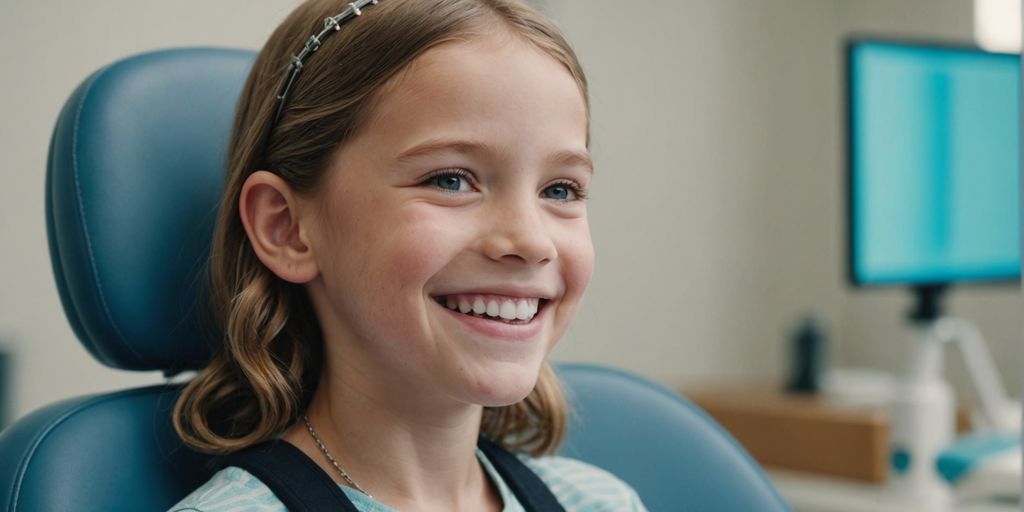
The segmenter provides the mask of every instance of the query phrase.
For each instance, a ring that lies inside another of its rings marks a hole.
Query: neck
[[[500,510],[500,503],[475,455],[482,406],[467,404],[430,402],[405,390],[381,389],[380,379],[363,379],[358,370],[350,366],[335,372],[325,366],[323,376],[307,412],[313,426],[329,452],[356,483],[380,502],[401,510]],[[316,444],[303,422],[299,421],[285,434],[284,439],[302,450],[342,485],[348,485]]]

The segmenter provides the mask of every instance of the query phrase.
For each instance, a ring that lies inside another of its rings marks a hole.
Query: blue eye
[[[545,198],[565,202],[584,199],[585,195],[578,185],[573,183],[565,182],[561,182],[550,186],[544,189],[542,194]]]
[[[424,182],[438,188],[450,192],[465,192],[470,190],[469,182],[464,171],[460,172],[456,170],[449,170],[433,175]]]

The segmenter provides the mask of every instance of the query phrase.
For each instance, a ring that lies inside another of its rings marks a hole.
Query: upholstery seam
[[[91,407],[110,400],[118,399],[159,388],[170,389],[163,385],[138,388],[110,395],[102,395],[89,399],[68,411],[52,421],[46,428],[36,435],[32,441],[29,449],[25,454],[15,476],[14,486],[8,510],[12,512],[17,512],[18,499],[27,468],[36,451],[48,435],[52,431],[69,418],[86,408]]]
[[[82,94],[82,99],[77,108],[73,124],[72,145],[72,167],[79,213],[81,217],[81,226],[92,273],[93,280],[105,315],[108,322],[116,334],[121,345],[126,348],[137,357],[141,357],[129,344],[113,318],[106,300],[94,255],[84,203],[82,197],[79,175],[78,154],[78,135],[82,110],[83,110],[90,91],[95,83],[111,66],[107,66],[97,72],[89,82]]]

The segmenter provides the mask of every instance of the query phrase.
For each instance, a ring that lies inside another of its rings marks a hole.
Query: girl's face
[[[590,185],[592,170],[588,154],[586,109],[578,85],[563,65],[518,37],[496,29],[497,34],[441,45],[425,53],[386,87],[364,128],[337,153],[305,223],[320,275],[307,285],[324,331],[329,370],[372,383],[374,387],[416,400],[432,397],[490,406],[508,405],[525,397],[534,387],[542,362],[569,325],[593,270],[593,252],[582,194]]]

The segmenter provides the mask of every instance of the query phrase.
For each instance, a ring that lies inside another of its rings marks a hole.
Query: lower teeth
[[[492,317],[487,315],[481,314],[471,313],[473,312],[466,313],[462,313],[457,309],[452,311],[477,318],[480,318],[493,321],[497,321],[509,324],[524,324],[529,322],[529,319],[525,320],[515,319],[510,320],[499,317]]]
[[[487,320],[503,322],[509,324],[518,324],[527,323],[529,320],[524,320],[514,319],[510,320],[499,317],[492,317],[485,315],[472,314],[466,313],[462,313],[464,314],[478,318],[482,318]]]

